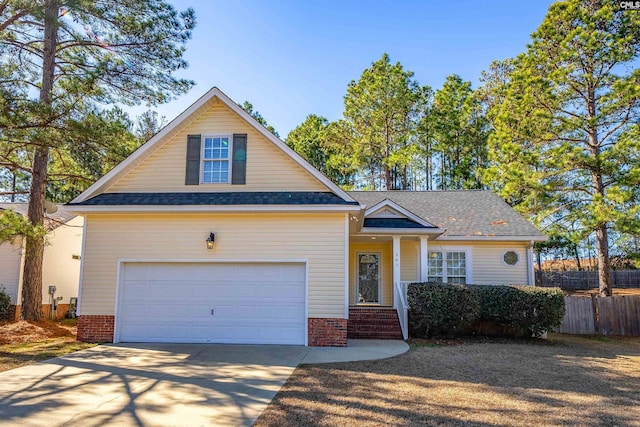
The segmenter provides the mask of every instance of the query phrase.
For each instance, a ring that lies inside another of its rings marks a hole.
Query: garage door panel
[[[120,302],[118,310],[118,333],[120,341],[141,342],[208,342],[231,343],[304,344],[306,327],[305,307],[306,293],[305,289],[306,271],[304,264],[244,263],[173,263],[169,264],[157,263],[140,264],[134,263],[124,265]]]
[[[163,300],[169,300],[176,301],[184,295],[184,290],[180,283],[176,281],[163,281],[147,282],[146,291],[145,295],[139,297],[144,300],[150,299]]]
[[[209,342],[209,337],[211,334],[211,326],[204,324],[192,324],[186,325],[160,325],[138,324],[127,324],[122,327],[122,332],[123,336],[131,337],[131,341],[136,342]]]
[[[281,278],[282,282],[290,282],[294,283],[303,282],[306,280],[306,271],[305,267],[300,269],[283,269],[281,274]]]
[[[138,299],[143,298],[148,295],[147,282],[146,280],[129,280],[129,279],[125,281],[123,288],[123,296],[127,299]]]
[[[249,298],[253,299],[259,296],[259,285],[254,283],[250,283],[240,286],[235,286],[234,290],[233,297],[244,298]]]
[[[139,280],[146,281],[149,275],[149,270],[150,266],[146,264],[127,264],[126,269],[126,276],[127,280],[134,281]]]
[[[301,317],[305,317],[305,311],[304,307],[297,304],[293,305],[285,306],[286,308],[280,311],[280,320],[285,321],[292,321]]]
[[[305,298],[305,289],[297,284],[287,283],[281,283],[277,284],[271,284],[260,287],[260,297],[283,299],[295,302],[304,302]]]

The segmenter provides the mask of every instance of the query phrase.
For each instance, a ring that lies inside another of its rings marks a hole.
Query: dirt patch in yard
[[[383,425],[440,425],[444,426],[497,425],[640,425],[640,340],[635,338],[580,337],[550,334],[550,340],[509,341],[467,340],[458,345],[440,345],[433,343],[414,345],[408,353],[386,360],[303,366],[298,368],[258,420],[257,426],[325,425],[330,426]]]
[[[0,372],[59,356],[96,345],[76,341],[77,323],[76,319],[67,319],[59,321],[44,320],[39,322],[29,322],[25,321],[4,323],[0,324]]]

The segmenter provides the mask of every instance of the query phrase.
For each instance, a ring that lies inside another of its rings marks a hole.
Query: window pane
[[[229,159],[229,138],[213,138],[209,137],[204,139],[204,150],[203,157],[205,160],[216,159]]]
[[[212,138],[205,138],[204,143],[204,149],[203,158],[206,159],[211,159],[213,155],[213,149],[212,151],[213,145]]]
[[[229,174],[228,173],[229,166],[228,161],[205,161],[204,164],[203,178],[203,182],[208,183],[227,183]]]
[[[433,282],[442,282],[443,278],[443,259],[442,252],[429,252],[428,255],[427,266],[428,264],[428,281]]]
[[[466,256],[465,252],[447,252],[446,258],[447,278],[447,282],[452,283],[466,283]]]
[[[216,182],[228,182],[228,161],[220,161],[222,162],[218,162],[220,166],[219,175],[219,181]]]
[[[205,161],[204,164],[203,182],[208,183],[214,182],[213,181],[213,176],[212,172],[213,168],[213,162],[209,162]]]

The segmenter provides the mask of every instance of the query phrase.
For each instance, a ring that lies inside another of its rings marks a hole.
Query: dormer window
[[[222,135],[220,136],[205,136],[203,139],[203,148],[202,159],[203,165],[202,170],[203,172],[202,183],[229,183],[230,171],[230,163],[231,141],[232,139],[230,135]]]

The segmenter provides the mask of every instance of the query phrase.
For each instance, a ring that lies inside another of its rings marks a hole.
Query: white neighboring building
[[[51,308],[53,298],[62,298],[54,304],[55,309],[52,315],[56,318],[65,317],[69,309],[70,299],[78,297],[80,265],[84,219],[71,213],[62,205],[58,205],[58,212],[46,215],[46,225],[49,230],[44,254],[43,267],[43,287],[42,292],[43,312],[46,317],[52,317]],[[3,286],[11,298],[12,308],[5,317],[11,320],[19,320],[20,314],[22,287],[22,274],[24,263],[24,254],[23,239],[17,239],[13,242],[6,242],[0,245],[0,286]],[[0,209],[12,210],[26,216],[28,208],[28,203],[0,203]],[[51,285],[57,287],[53,297],[48,293]]]

